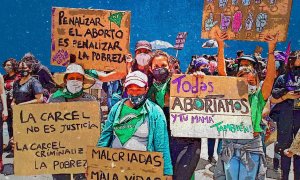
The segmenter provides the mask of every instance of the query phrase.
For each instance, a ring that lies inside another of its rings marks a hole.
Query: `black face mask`
[[[292,68],[294,69],[292,70],[294,75],[299,76],[300,76],[300,66],[296,66]]]
[[[166,80],[169,76],[169,70],[166,68],[157,68],[153,70],[153,75],[156,80],[161,82]]]
[[[201,72],[202,72],[206,75],[210,75],[209,69],[207,68],[203,68],[202,70],[201,68]]]
[[[29,75],[29,71],[23,70],[21,70],[20,73],[21,77],[27,77]]]

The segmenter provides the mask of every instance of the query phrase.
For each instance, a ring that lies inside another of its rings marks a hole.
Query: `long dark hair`
[[[10,58],[6,60],[2,63],[3,68],[4,66],[5,68],[6,63],[9,62],[12,64],[12,69],[16,74],[18,71],[18,61],[17,63],[16,59],[12,58]]]
[[[288,62],[285,66],[286,74],[290,74],[292,72],[295,62],[298,58],[299,57],[300,59],[300,51],[294,51],[290,53],[288,60]]]

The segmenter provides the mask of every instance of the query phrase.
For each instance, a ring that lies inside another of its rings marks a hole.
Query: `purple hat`
[[[135,49],[136,52],[138,49],[149,49],[147,50],[152,51],[152,47],[150,43],[149,42],[145,40],[140,40],[142,41],[138,41],[136,44]]]
[[[285,60],[287,56],[286,52],[280,51],[276,51],[274,52],[275,58],[275,60],[281,61],[285,61]]]
[[[209,65],[209,64],[208,60],[202,57],[200,57],[194,60],[194,67],[197,68],[203,65]]]

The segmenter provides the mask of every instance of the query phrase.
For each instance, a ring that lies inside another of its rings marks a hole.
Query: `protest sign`
[[[123,180],[163,180],[163,168],[164,166],[163,161],[162,154],[157,152],[148,152],[134,151],[123,149],[99,148],[92,147],[88,147],[87,153],[88,167],[88,180],[97,180],[101,179],[112,180],[116,179]]]
[[[291,146],[289,149],[289,150],[295,154],[300,155],[300,130],[298,130],[298,132],[295,137]]]
[[[205,76],[204,78],[196,77],[192,75],[173,75],[172,77],[170,91],[170,124],[172,136],[179,137],[194,137],[198,138],[202,137],[209,138],[223,138],[246,139],[253,138],[252,132],[253,133],[251,117],[251,111],[248,99],[248,88],[244,78],[212,76]]]
[[[59,8],[56,7],[52,9],[52,32],[51,65],[64,66],[68,65],[70,54],[75,54],[77,58],[76,63],[81,64],[86,69],[94,69],[106,71],[110,71],[115,70],[119,72],[126,72],[126,56],[129,52],[130,20],[131,13],[126,11],[102,10],[85,9]]]
[[[73,173],[84,173],[87,162],[86,155],[86,149],[88,145],[96,145],[100,134],[100,108],[99,103],[95,101],[96,102],[75,102],[43,104],[22,105],[14,106],[13,109],[14,115],[13,113],[14,124],[13,124],[15,147],[14,156],[14,170],[16,175],[27,175],[50,174]]]
[[[279,37],[279,41],[285,41],[287,35],[290,18],[291,7],[292,5],[292,0],[244,0],[240,1],[236,0],[228,1],[230,0],[205,0],[204,3],[203,15],[202,24],[202,38],[213,38],[214,34],[209,35],[209,33],[214,26],[219,26],[222,31],[228,31],[229,39],[238,40],[259,41],[263,41],[262,36],[267,33],[274,34],[280,31]]]
[[[187,32],[179,32],[176,38],[176,44],[174,45],[174,49],[181,50],[183,49],[186,39],[187,35]]]

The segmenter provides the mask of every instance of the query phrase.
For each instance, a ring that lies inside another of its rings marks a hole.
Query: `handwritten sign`
[[[100,135],[100,122],[99,103],[95,101],[96,102],[74,102],[45,104],[23,105],[13,107],[14,128],[15,152],[14,169],[16,175],[27,175],[50,174],[73,173],[84,173],[87,164],[86,153],[86,149],[88,145],[95,145]]]
[[[300,155],[300,130],[299,130],[295,137],[291,146],[289,149],[289,150],[295,154]]]
[[[287,35],[290,17],[291,8],[292,4],[292,0],[224,0],[205,0],[204,5],[202,25],[202,38],[213,38],[208,36],[210,31],[214,26],[219,26],[222,31],[228,31],[229,39],[238,40],[258,41],[262,41],[263,34],[267,33],[276,34],[279,30],[280,34],[279,37],[279,41],[285,41]]]
[[[181,50],[183,49],[187,36],[187,32],[179,32],[176,38],[176,44],[174,45],[174,49]]]
[[[253,133],[251,117],[251,109],[248,101],[247,84],[243,78],[211,76],[205,76],[204,78],[196,77],[192,75],[174,75],[171,80],[170,119],[171,135],[177,137],[189,137],[224,138],[247,139],[253,138],[252,132]]]
[[[86,69],[94,69],[108,71],[114,70],[124,72],[126,68],[126,60],[125,55],[129,53],[130,20],[131,13],[125,11],[103,10],[82,9],[62,8],[56,8],[52,8],[52,42],[51,65],[64,66],[68,65],[70,54],[75,54],[77,58],[76,62],[82,65]]]
[[[133,151],[122,149],[100,148],[88,147],[87,153],[88,165],[88,180],[97,180],[101,179],[112,180],[118,179],[123,180],[163,180],[163,159],[161,153],[153,152],[147,152]]]

